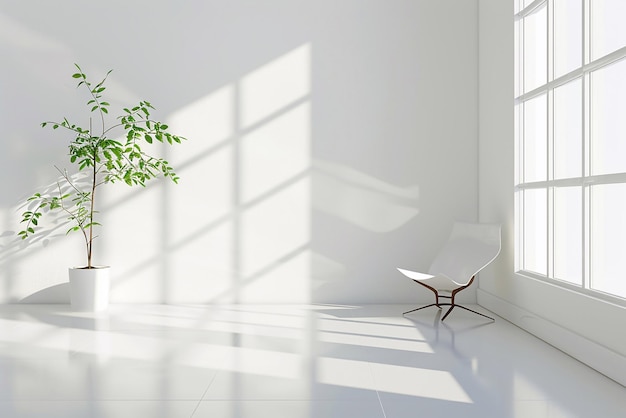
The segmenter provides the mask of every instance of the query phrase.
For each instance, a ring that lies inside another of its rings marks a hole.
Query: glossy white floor
[[[134,305],[113,307],[105,314],[75,314],[64,305],[0,305],[0,417],[79,417],[150,418],[181,417],[244,418],[419,417],[624,417],[626,389],[498,317],[495,323],[458,309],[442,324],[437,309],[431,308],[402,317],[405,306],[228,306],[214,307]]]

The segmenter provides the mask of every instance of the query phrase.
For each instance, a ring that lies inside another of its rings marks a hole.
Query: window
[[[573,289],[626,303],[626,24],[626,0],[515,0],[516,83],[515,90],[515,143],[516,270],[525,275],[545,280]]]

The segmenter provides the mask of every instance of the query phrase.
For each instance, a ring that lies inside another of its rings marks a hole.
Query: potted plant
[[[151,112],[154,108],[149,102],[143,101],[131,108],[124,108],[122,114],[109,123],[108,118],[110,104],[103,97],[106,81],[112,70],[108,71],[101,81],[93,85],[79,66],[75,64],[78,71],[71,76],[78,81],[77,88],[83,88],[89,91],[88,105],[91,116],[86,127],[73,124],[66,118],[56,122],[43,122],[41,127],[62,128],[72,135],[69,145],[69,161],[77,166],[77,173],[71,175],[66,169],[62,170],[55,166],[61,175],[52,190],[42,193],[36,193],[27,200],[27,210],[22,215],[22,222],[26,226],[17,234],[24,240],[36,233],[41,227],[41,217],[52,210],[62,212],[71,226],[66,233],[79,232],[85,242],[86,265],[69,269],[71,302],[73,310],[98,311],[107,308],[110,283],[108,266],[97,266],[93,264],[94,228],[100,226],[96,218],[96,206],[99,188],[109,183],[122,182],[130,186],[145,186],[146,182],[160,176],[166,177],[175,183],[180,179],[166,160],[148,155],[141,147],[157,143],[179,144],[186,138],[169,133],[167,124],[151,119]]]

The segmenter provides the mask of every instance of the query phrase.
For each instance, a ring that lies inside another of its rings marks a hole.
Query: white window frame
[[[626,46],[592,61],[590,50],[591,0],[582,0],[582,65],[566,74],[554,78],[554,0],[515,0],[515,5],[515,152],[515,184],[514,188],[515,210],[515,271],[519,275],[545,281],[578,292],[626,306],[626,296],[615,295],[592,289],[590,282],[591,272],[590,215],[591,186],[617,183],[626,184],[626,172],[600,175],[590,175],[590,136],[591,104],[590,80],[593,72],[604,67],[626,59]],[[577,79],[582,79],[582,105],[580,123],[582,134],[582,158],[581,177],[554,179],[553,106],[553,97],[554,89]],[[576,284],[554,277],[554,189],[560,187],[580,187],[582,196],[581,243],[582,256],[581,262],[582,283]],[[524,181],[524,103],[546,94],[547,106],[546,180],[538,181]],[[545,191],[547,204],[546,211],[547,227],[545,232],[546,258],[545,275],[524,269],[526,265],[524,258],[525,239],[524,212],[524,193],[528,190],[538,190]],[[546,83],[526,92],[524,88],[524,27],[525,19],[544,7],[548,8],[546,21],[548,45],[547,50]]]

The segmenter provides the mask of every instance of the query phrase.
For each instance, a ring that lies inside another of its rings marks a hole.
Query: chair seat
[[[415,281],[417,281],[427,285],[435,289],[440,292],[446,292],[450,293],[454,290],[464,285],[464,284],[456,282],[450,278],[442,274],[438,275],[432,275],[413,271],[400,268],[397,269],[406,276]]]

